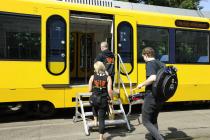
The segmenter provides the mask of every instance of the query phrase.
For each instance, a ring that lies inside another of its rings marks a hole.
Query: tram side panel
[[[33,12],[33,5],[28,5],[27,10],[20,10],[21,7],[18,7],[12,10],[6,7],[9,5],[5,4],[3,8],[1,5],[1,11],[5,11],[0,13],[0,26],[1,30],[0,37],[0,42],[1,52],[0,56],[1,76],[0,85],[1,95],[0,102],[14,102],[37,101],[45,101],[50,102],[57,108],[64,107],[64,88],[55,88],[51,89],[47,88],[43,88],[43,84],[68,84],[68,72],[64,72],[61,76],[53,75],[47,71],[46,66],[46,22],[49,17],[57,14],[62,16],[66,20],[68,20],[68,11],[57,10],[51,9],[52,10],[41,8],[36,10],[40,11],[35,14],[32,12],[28,12],[30,8]],[[68,24],[67,27],[66,31],[68,31]],[[48,11],[46,14],[46,9]],[[67,44],[69,43],[63,42]]]

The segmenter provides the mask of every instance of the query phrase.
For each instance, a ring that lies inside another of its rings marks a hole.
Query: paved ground
[[[9,118],[4,116],[4,117],[0,124],[0,140],[98,140],[98,132],[95,130],[91,131],[90,136],[85,136],[82,122],[73,123],[72,118],[73,115],[62,115],[57,117],[53,117],[48,119],[42,120],[34,118],[26,119],[22,114],[14,115],[10,114]],[[166,111],[160,113],[159,119],[159,123],[160,131],[166,140],[210,140],[210,110],[208,106],[207,108],[203,109],[186,110]],[[144,140],[147,132],[143,126],[138,124],[137,115],[133,115],[129,118],[131,121],[132,131],[128,132],[125,126],[116,127],[107,129],[108,132],[105,135],[108,140]]]

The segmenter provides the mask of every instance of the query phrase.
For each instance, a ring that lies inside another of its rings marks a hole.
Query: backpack
[[[100,75],[99,73],[99,75],[95,73],[94,75],[94,79],[92,85],[93,85],[92,94],[89,99],[89,104],[90,102],[91,106],[97,107],[101,107],[106,106],[106,103],[108,98],[107,87],[106,89],[107,83],[107,79],[108,75],[104,74],[105,75]]]
[[[157,62],[160,67],[160,68],[157,73],[156,77],[156,81],[154,83],[153,81],[152,89],[152,93],[154,97],[158,100],[162,102],[164,102],[171,98],[174,94],[176,90],[178,85],[177,70],[174,66],[164,66],[162,62],[158,61]],[[161,62],[162,64],[160,64]]]

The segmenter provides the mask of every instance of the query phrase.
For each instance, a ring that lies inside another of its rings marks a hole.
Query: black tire
[[[35,102],[24,102],[23,104],[23,108],[22,109],[24,113],[25,113],[27,117],[36,116],[38,111],[37,103]]]
[[[38,113],[39,117],[44,118],[52,116],[55,112],[55,108],[54,105],[48,102],[42,102],[38,103]]]

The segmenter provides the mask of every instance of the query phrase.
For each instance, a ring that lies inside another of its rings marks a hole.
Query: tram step
[[[108,125],[113,125],[126,124],[126,121],[122,119],[118,119],[120,120],[107,120],[105,121],[105,125],[110,126]]]
[[[124,112],[121,110],[113,110],[112,113],[115,114],[122,114]]]
[[[113,100],[112,103],[114,105],[120,105],[122,103],[118,100],[115,100],[117,101]],[[91,106],[89,102],[90,101],[82,101],[84,107],[85,106]]]
[[[93,93],[88,92],[86,93],[79,93],[78,95],[81,97],[91,97],[89,96]]]
[[[118,125],[122,124],[126,124],[126,121],[122,119],[118,119],[120,120],[105,120],[105,126]],[[96,127],[96,124],[95,126],[94,121],[88,121],[87,124],[89,127]],[[98,121],[97,124],[98,126]]]
[[[82,101],[84,102],[82,103],[84,107],[88,107],[91,106],[89,102],[90,101],[84,101],[86,102]]]
[[[113,105],[120,105],[122,103],[118,100],[114,100],[112,101]]]
[[[86,112],[84,113],[86,117],[91,116],[93,116],[93,112]]]
[[[83,105],[84,107],[91,106],[89,102],[90,101],[83,101]],[[119,101],[112,101],[113,105],[120,105],[122,103]]]

